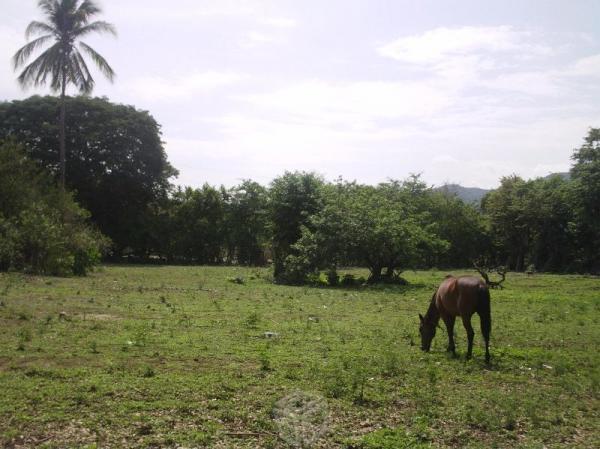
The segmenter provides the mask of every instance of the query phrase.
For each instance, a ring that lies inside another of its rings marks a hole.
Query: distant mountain
[[[437,190],[451,195],[455,195],[466,203],[480,204],[481,199],[491,190],[474,187],[464,187],[460,185],[456,184],[446,184],[435,189]]]
[[[552,173],[544,177],[544,179],[548,179],[557,176],[561,177],[563,180],[568,181],[572,178],[571,177],[570,172],[559,172],[555,173]]]
[[[486,189],[474,187],[466,187],[456,184],[446,184],[434,189],[451,195],[455,195],[466,203],[470,203],[479,205],[484,196],[493,189]],[[571,179],[571,176],[569,172],[558,172],[556,173],[552,173],[542,178],[545,179],[549,179],[553,177],[558,176],[567,181]]]

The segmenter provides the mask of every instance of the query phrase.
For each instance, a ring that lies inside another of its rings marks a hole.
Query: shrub
[[[414,436],[410,435],[405,429],[399,428],[394,429],[381,429],[366,435],[362,438],[360,442],[346,446],[346,447],[354,449],[424,449],[431,448],[431,445],[418,439]]]
[[[108,248],[109,240],[88,224],[89,213],[77,205],[70,194],[59,189],[52,181],[49,174],[43,171],[34,163],[26,158],[20,147],[13,142],[0,144],[0,270],[12,269],[31,273],[55,275],[85,275],[87,271],[99,262],[102,252]]]

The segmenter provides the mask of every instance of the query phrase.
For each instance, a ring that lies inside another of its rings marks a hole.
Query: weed
[[[150,366],[146,366],[142,374],[142,377],[146,378],[150,378],[154,377],[156,373],[155,372],[154,368]]]
[[[271,371],[272,369],[271,362],[271,358],[268,353],[266,349],[259,353],[259,357],[260,367],[262,371]]]
[[[427,449],[432,448],[430,444],[421,441],[417,438],[411,435],[406,429],[399,428],[393,429],[384,429],[376,431],[366,435],[357,442],[348,443],[345,448],[352,449]]]
[[[20,328],[17,332],[17,336],[20,343],[24,343],[29,342],[32,340],[32,335],[30,329],[26,328]]]
[[[260,323],[260,315],[255,311],[254,311],[247,316],[244,322],[244,323],[246,327],[252,329],[256,329],[258,326],[259,321]]]

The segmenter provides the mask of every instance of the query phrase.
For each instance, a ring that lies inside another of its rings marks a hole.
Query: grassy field
[[[446,354],[446,333],[439,331],[430,354],[420,351],[417,313],[424,313],[433,290],[447,272],[405,272],[408,287],[317,288],[273,286],[268,270],[234,268],[109,266],[85,278],[53,278],[0,274],[0,447],[88,448],[157,447],[275,448],[279,447],[376,448],[600,448],[600,279],[592,277],[509,274],[503,290],[492,290],[492,365],[485,367],[477,317],[474,358],[465,361],[466,334],[459,322],[456,327],[459,358]]]

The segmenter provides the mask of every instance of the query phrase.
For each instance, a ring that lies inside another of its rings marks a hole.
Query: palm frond
[[[81,37],[93,32],[105,33],[109,33],[115,36],[117,35],[116,28],[111,24],[107,22],[103,21],[96,21],[89,24],[87,24],[77,29],[74,33],[77,37]]]
[[[38,6],[47,16],[51,16],[54,13],[58,6],[56,0],[39,0],[38,2]]]
[[[99,69],[111,82],[114,80],[115,74],[114,70],[110,66],[106,60],[98,53],[92,48],[88,45],[81,41],[80,40],[79,45],[92,59],[95,63]]]
[[[24,68],[24,69],[18,77],[18,80],[21,85],[26,88],[30,86],[37,86],[44,84],[49,74],[56,70],[56,60],[61,59],[59,43],[56,43],[41,54],[32,62]]]
[[[73,84],[76,85],[81,93],[89,94],[93,89],[95,82],[89,70],[85,61],[79,52],[75,48],[71,56],[71,65],[72,69],[71,71]]]
[[[91,16],[101,13],[101,8],[92,0],[83,0],[77,9],[75,13],[76,19],[79,23],[86,23]]]
[[[27,40],[31,36],[37,34],[56,34],[56,29],[50,25],[46,23],[37,21],[32,21],[26,29],[25,34]]]
[[[38,38],[28,43],[22,47],[17,51],[13,57],[13,65],[15,70],[19,67],[24,64],[26,60],[30,57],[33,52],[49,40],[54,37],[51,35],[46,35]]]

